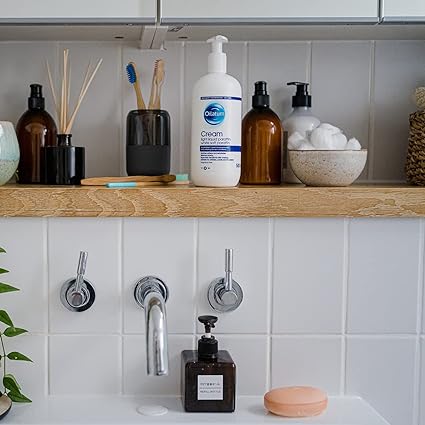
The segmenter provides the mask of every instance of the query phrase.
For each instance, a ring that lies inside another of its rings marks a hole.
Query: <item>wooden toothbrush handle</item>
[[[141,91],[140,85],[138,79],[134,84],[134,89],[136,94],[137,100],[137,106],[139,110],[142,109],[146,109],[146,105],[145,105]]]
[[[156,88],[155,94],[154,109],[161,109],[161,93],[163,82],[163,81],[159,83],[156,80],[155,84]]]

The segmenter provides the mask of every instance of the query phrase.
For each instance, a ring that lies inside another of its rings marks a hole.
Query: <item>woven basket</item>
[[[407,182],[416,185],[425,186],[425,111],[418,111],[410,115],[410,124],[409,141],[405,169]]]

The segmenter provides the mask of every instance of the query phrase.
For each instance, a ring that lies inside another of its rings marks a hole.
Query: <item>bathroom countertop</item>
[[[291,419],[279,417],[265,412],[261,397],[242,397],[238,399],[236,412],[231,414],[221,413],[184,413],[180,399],[169,397],[144,398],[124,397],[88,397],[56,396],[33,401],[32,405],[14,405],[11,412],[1,423],[5,424],[34,425],[59,425],[63,424],[94,425],[172,424],[218,424],[222,425],[243,424],[275,424],[279,423],[321,425],[389,425],[370,405],[360,398],[356,397],[330,397],[328,409],[323,415],[314,418],[302,419]],[[135,410],[142,404],[159,404],[168,408],[169,412],[165,415],[154,417],[141,415]]]

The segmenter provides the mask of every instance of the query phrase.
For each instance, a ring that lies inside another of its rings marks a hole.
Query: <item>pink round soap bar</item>
[[[288,417],[306,417],[319,415],[326,409],[328,401],[327,394],[321,390],[313,387],[298,386],[273,389],[264,395],[264,405],[267,410],[276,415]]]

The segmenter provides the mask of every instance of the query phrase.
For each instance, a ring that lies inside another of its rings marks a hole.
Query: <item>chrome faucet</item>
[[[168,374],[168,339],[166,318],[165,303],[168,297],[168,288],[162,280],[153,276],[148,276],[139,280],[136,284],[134,292],[134,297],[137,304],[144,309],[145,313],[146,329],[146,349],[147,371],[148,375],[162,376]]]

